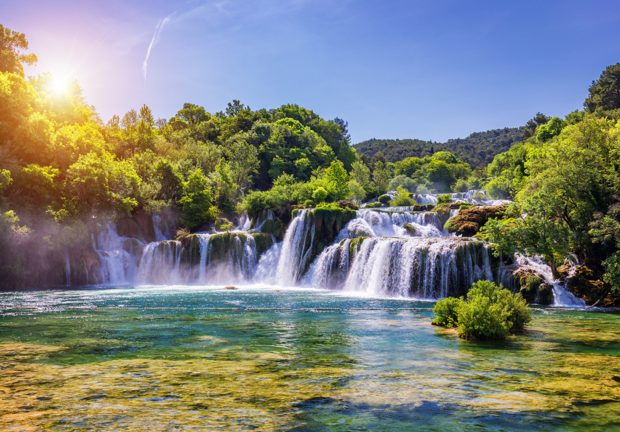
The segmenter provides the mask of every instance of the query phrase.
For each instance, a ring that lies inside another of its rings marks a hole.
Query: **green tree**
[[[217,208],[212,205],[212,197],[208,182],[199,168],[192,172],[184,186],[184,190],[183,197],[178,201],[183,213],[183,222],[186,227],[190,229],[194,228],[202,224],[214,221],[218,214]]]
[[[365,199],[367,194],[365,190],[356,180],[352,179],[350,180],[349,181],[349,188],[351,191],[351,196],[356,200],[361,202]]]
[[[430,182],[437,184],[442,184],[448,187],[456,181],[449,164],[442,160],[432,160],[426,167],[427,177]]]
[[[400,187],[404,188],[409,192],[415,192],[417,187],[416,182],[402,174],[393,178],[389,183],[389,190],[396,190]]]
[[[357,161],[352,164],[352,170],[350,174],[351,179],[357,182],[360,186],[364,187],[365,186],[370,185],[370,170],[366,164],[361,161]]]
[[[536,130],[539,126],[547,123],[551,118],[539,112],[534,117],[527,122],[523,131],[523,139],[527,139],[536,135]]]
[[[416,204],[414,200],[411,198],[411,194],[405,189],[399,186],[393,199],[391,202],[391,206],[412,206]]]
[[[373,180],[380,194],[386,193],[388,187],[390,179],[390,175],[383,162],[379,161],[374,163]]]
[[[253,174],[257,173],[260,163],[258,157],[258,150],[248,142],[247,133],[235,135],[226,142],[226,154],[231,171],[233,181],[242,188],[249,186],[251,182]]]
[[[82,211],[96,213],[97,211],[106,212],[111,211],[125,215],[137,206],[138,191],[141,181],[135,170],[131,161],[117,159],[111,154],[103,149],[100,153],[92,152],[82,156],[67,171],[67,180],[73,196],[71,202],[76,200]]]
[[[23,52],[28,50],[28,42],[23,34],[6,28],[0,24],[0,72],[9,72],[24,77],[23,65],[34,65],[38,60],[35,54],[26,54]]]
[[[346,171],[340,162],[334,159],[325,173],[325,177],[330,187],[330,192],[335,200],[342,200],[347,198],[350,193],[348,182],[348,176]]]
[[[536,134],[536,140],[539,142],[547,142],[552,138],[560,134],[562,130],[567,124],[561,119],[557,117],[554,117],[545,124],[538,127]]]
[[[328,195],[328,192],[322,187],[318,187],[313,193],[313,198],[315,203],[318,204],[323,203]]]
[[[589,97],[584,101],[584,106],[588,111],[592,113],[598,110],[606,111],[620,109],[620,62],[606,68],[601,74],[600,78],[592,83],[589,89]]]

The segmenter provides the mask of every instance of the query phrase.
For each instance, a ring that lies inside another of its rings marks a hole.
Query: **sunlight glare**
[[[69,85],[70,80],[63,74],[52,74],[52,89],[54,93],[59,94],[63,94],[68,91]]]

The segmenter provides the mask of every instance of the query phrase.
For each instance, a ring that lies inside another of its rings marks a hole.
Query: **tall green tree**
[[[38,60],[36,54],[24,54],[28,49],[28,42],[23,34],[9,29],[0,24],[0,72],[9,72],[24,77],[23,65],[34,65]]]
[[[606,68],[601,74],[598,80],[593,81],[589,89],[589,95],[584,103],[584,107],[591,113],[601,110],[606,111],[620,109],[620,62]]]

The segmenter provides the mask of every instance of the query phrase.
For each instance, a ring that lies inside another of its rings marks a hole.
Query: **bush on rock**
[[[504,339],[510,331],[523,329],[531,320],[531,315],[527,303],[520,293],[514,294],[490,281],[483,280],[474,283],[467,295],[467,300],[454,298],[441,299],[436,305],[433,311],[437,317],[432,324],[453,328],[458,326],[458,336],[466,339],[497,340]]]

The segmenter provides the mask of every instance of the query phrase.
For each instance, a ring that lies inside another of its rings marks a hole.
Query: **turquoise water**
[[[56,430],[126,429],[131,430],[289,430],[293,431],[412,430],[620,430],[620,315],[615,312],[592,312],[537,309],[530,329],[503,342],[460,341],[452,332],[431,325],[432,311],[405,309],[433,307],[433,303],[408,300],[357,298],[328,291],[245,286],[234,292],[217,287],[180,286],[176,287],[133,287],[44,290],[0,294],[0,367],[0,426]],[[340,311],[305,311],[298,308],[340,308]],[[288,310],[250,311],[246,308],[292,308]],[[239,308],[235,310],[200,310],[196,308]],[[81,310],[63,310],[67,307],[89,307]],[[384,310],[350,310],[354,308],[380,308]],[[121,307],[117,311],[100,308]]]

